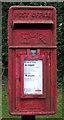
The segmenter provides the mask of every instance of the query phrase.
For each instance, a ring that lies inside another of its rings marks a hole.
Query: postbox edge
[[[9,9],[9,10],[19,8],[32,8],[39,9],[37,8],[42,9],[54,9],[56,12],[56,8],[53,6],[20,6],[16,5],[18,6],[11,6]]]

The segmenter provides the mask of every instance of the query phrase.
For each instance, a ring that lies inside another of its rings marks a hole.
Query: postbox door
[[[31,101],[32,100],[33,102],[35,98],[36,99],[39,100],[37,101],[42,100],[42,104],[43,102],[43,98],[45,102],[46,101],[48,100],[48,107],[50,104],[50,100],[49,102],[50,96],[50,58],[49,53],[50,55],[50,50],[43,50],[42,55],[41,54],[41,50],[39,49],[37,49],[37,55],[32,56],[31,54],[30,56],[30,51],[31,51],[30,49],[26,49],[22,50],[24,49],[20,50],[22,49],[17,49],[15,55],[16,55],[15,60],[17,62],[13,63],[16,65],[14,65],[16,69],[16,73],[15,82],[16,83],[15,88],[16,93],[14,94],[16,95],[15,104],[16,109],[20,109],[18,108],[22,109],[24,107],[22,106],[23,102],[21,102],[25,99],[27,99],[27,101]],[[33,65],[33,69],[32,73],[31,71],[32,67],[29,66],[29,65]],[[25,76],[26,74],[27,72],[27,77]],[[34,91],[34,87],[36,88]],[[34,67],[35,64],[36,67]],[[35,108],[37,106],[36,104]],[[32,77],[30,76],[33,75]],[[37,78],[37,80],[35,79],[36,78]],[[48,78],[49,80],[46,79]],[[46,85],[48,84],[49,86]],[[31,104],[30,102],[28,103]],[[38,89],[37,87],[38,85]],[[32,88],[32,92],[31,90]],[[27,66],[28,64],[28,67]],[[31,77],[28,77],[29,76]],[[34,77],[35,76],[35,78]]]

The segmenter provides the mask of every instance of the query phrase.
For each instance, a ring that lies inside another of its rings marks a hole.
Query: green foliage
[[[9,114],[8,107],[8,100],[7,89],[5,87],[3,90],[2,103],[2,110],[3,108],[2,112],[2,116],[4,119],[7,118],[5,119],[10,118],[21,118],[21,116],[12,116]]]
[[[63,63],[64,59],[63,55],[64,57],[63,52],[64,54],[64,48],[63,50],[64,46],[63,43],[64,45],[63,27],[63,23],[64,25],[63,20],[64,13],[63,10],[64,6],[64,2],[56,2],[58,3],[54,2],[6,2],[2,3],[2,50],[3,48],[2,53],[2,58],[3,64],[6,68],[8,64],[8,51],[7,36],[7,29],[8,15],[9,7],[13,5],[27,6],[31,5],[29,6],[47,6],[45,5],[50,6],[54,6],[56,8],[57,12],[57,68],[58,78],[58,82],[56,83],[62,82],[64,72],[63,71],[64,64]]]

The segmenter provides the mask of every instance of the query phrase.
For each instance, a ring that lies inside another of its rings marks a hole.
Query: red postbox
[[[11,115],[37,115],[52,114],[56,113],[56,109],[57,105],[56,101],[57,93],[57,81],[56,64],[57,66],[56,59],[56,47],[57,49],[56,42],[56,10],[54,7],[46,6],[48,7],[38,6],[13,6],[9,8],[8,25],[8,54],[9,58],[8,67],[8,95],[9,107],[9,111]]]

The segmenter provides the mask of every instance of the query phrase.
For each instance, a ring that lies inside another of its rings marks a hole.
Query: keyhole
[[[19,78],[19,83],[21,80],[21,78]]]

